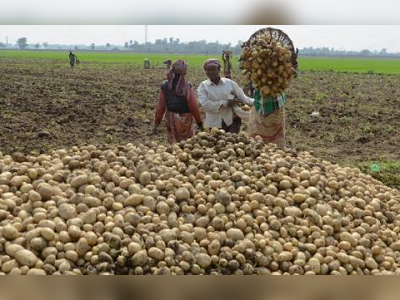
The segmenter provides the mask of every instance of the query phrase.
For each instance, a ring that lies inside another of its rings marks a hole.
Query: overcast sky
[[[378,50],[385,48],[390,52],[400,52],[400,25],[283,25],[278,27],[288,33],[297,48],[310,47],[332,47],[336,49],[354,50],[358,51],[363,49]],[[99,45],[107,43],[120,44],[130,40],[144,41],[145,25],[0,25],[0,42],[5,42],[7,35],[9,43],[15,43],[18,38],[26,37],[29,43],[40,43],[47,42],[51,44],[87,44],[94,43]],[[238,40],[247,40],[252,33],[267,25],[148,25],[148,41],[153,42],[157,39],[173,37],[185,42],[198,40],[217,41],[221,43],[231,43],[235,45]]]
[[[390,25],[399,24],[400,2],[395,0],[188,0],[60,0],[0,0],[0,24],[137,24],[143,24],[147,23],[160,24],[245,24],[263,23],[294,24],[324,24],[328,25],[339,24],[381,24]],[[281,22],[257,21],[243,22],[241,18],[245,16],[250,18],[255,8],[259,13],[261,7],[264,16],[275,6],[279,6],[284,14],[289,14],[296,19],[291,22]]]

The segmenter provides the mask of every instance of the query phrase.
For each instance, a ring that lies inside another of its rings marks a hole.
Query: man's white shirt
[[[221,78],[219,83],[217,85],[210,80],[206,80],[201,83],[198,88],[198,97],[200,105],[206,114],[205,122],[206,126],[221,128],[222,126],[222,122],[223,120],[228,127],[233,123],[233,118],[234,116],[232,107],[228,107],[228,101],[235,98],[239,99],[242,103],[253,106],[254,99],[247,97],[241,88],[233,81],[227,78]]]

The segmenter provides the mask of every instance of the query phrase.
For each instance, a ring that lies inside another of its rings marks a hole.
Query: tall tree
[[[371,51],[367,49],[365,49],[361,51],[360,54],[364,56],[368,56],[371,55]]]
[[[21,37],[23,38],[19,38],[17,41],[17,43],[20,49],[24,49],[28,46],[27,42],[27,38],[25,37]]]

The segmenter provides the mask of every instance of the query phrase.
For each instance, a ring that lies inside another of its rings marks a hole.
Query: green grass
[[[188,54],[189,55],[181,54],[149,54],[143,53],[121,52],[108,52],[82,51],[73,51],[81,62],[86,63],[88,62],[93,63],[125,63],[138,65],[142,66],[145,58],[149,59],[152,66],[163,66],[163,62],[166,58],[173,60],[180,58],[187,60],[190,66],[196,66],[194,67],[202,66],[205,60],[216,56],[208,55],[209,56],[204,55]],[[62,60],[66,61],[68,64],[68,51],[21,51],[16,50],[12,51],[0,51],[0,58],[25,59],[39,59]]]
[[[400,59],[385,59],[363,58],[310,58],[300,58],[299,64],[301,70],[331,71],[330,70],[341,72],[362,73],[377,74],[375,73],[396,74],[400,74]]]
[[[300,57],[299,62],[300,70],[331,71],[357,73],[365,73],[374,74],[378,73],[393,74],[400,74],[400,59],[379,59],[357,58],[322,58]],[[163,61],[167,58],[173,59],[181,58],[186,59],[191,67],[201,67],[204,61],[208,58],[215,57],[220,58],[220,55],[176,54],[150,54],[126,52],[106,52],[84,51],[74,51],[83,63],[128,63],[142,66],[145,58],[149,59],[152,66],[163,66]],[[0,58],[25,59],[39,59],[62,60],[68,63],[68,51],[44,51],[40,50],[36,51],[31,50],[25,51],[11,50],[0,50]],[[235,58],[232,63],[236,68],[237,62]]]
[[[358,167],[364,172],[370,174],[375,178],[379,180],[385,184],[391,187],[396,188],[400,190],[400,159],[395,161],[371,162],[366,162],[357,164],[357,168]],[[379,170],[373,170],[373,166],[374,164],[378,166]]]

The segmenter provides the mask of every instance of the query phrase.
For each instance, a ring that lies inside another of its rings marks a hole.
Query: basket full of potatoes
[[[255,32],[242,46],[242,53],[240,59],[240,65],[243,74],[248,82],[253,83],[256,89],[260,90],[263,97],[276,97],[283,93],[289,86],[293,78],[296,74],[298,49],[295,50],[293,43],[286,33],[278,29],[268,27]]]

